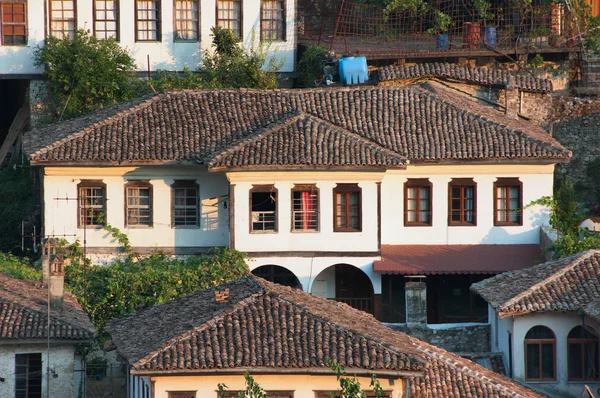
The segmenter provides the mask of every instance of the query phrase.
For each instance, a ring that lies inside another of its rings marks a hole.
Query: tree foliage
[[[319,46],[311,45],[310,44],[302,54],[300,59],[297,64],[297,78],[298,84],[302,87],[316,87],[316,82],[323,79],[324,72],[323,69],[326,54],[324,48]]]
[[[41,281],[41,269],[36,267],[30,263],[30,260],[26,257],[18,257],[11,254],[4,254],[0,253],[0,272],[4,273],[12,277],[19,279],[27,279]]]
[[[0,170],[0,214],[2,214],[2,232],[0,235],[0,251],[7,252],[19,253],[21,245],[21,224],[24,220],[29,227],[36,223],[37,197],[38,199],[37,186],[32,177],[31,170],[27,168],[19,167],[15,169],[11,168],[7,168]]]
[[[126,50],[121,47],[114,39],[99,40],[87,30],[80,29],[75,32],[74,38],[59,39],[50,35],[46,40],[45,46],[36,48],[34,55],[35,65],[44,67],[44,75],[48,81],[52,101],[51,106],[56,115],[65,118],[75,117],[104,107],[108,105],[133,98],[135,94],[134,73],[135,63]]]

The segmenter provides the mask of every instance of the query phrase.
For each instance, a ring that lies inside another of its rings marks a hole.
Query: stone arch
[[[278,265],[268,264],[270,265],[263,265],[256,268],[250,272],[255,275],[263,278],[267,280],[272,282],[302,290],[302,285],[297,276],[293,272],[286,268]]]
[[[374,288],[370,278],[363,270],[355,266],[348,264],[334,264],[321,271],[315,278],[311,286],[311,294],[321,297],[332,299],[339,301],[366,312],[373,313],[373,306]]]

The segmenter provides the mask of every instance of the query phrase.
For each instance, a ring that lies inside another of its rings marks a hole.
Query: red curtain
[[[311,229],[311,217],[313,209],[313,204],[310,195],[311,193],[307,191],[303,191],[301,194],[302,213],[303,229]]]

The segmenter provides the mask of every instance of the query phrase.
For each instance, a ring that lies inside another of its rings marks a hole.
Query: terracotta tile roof
[[[278,146],[278,163],[289,165],[305,165],[293,150],[302,142],[317,136],[339,145],[345,141],[347,146],[338,152],[328,152],[327,161],[336,165],[356,165],[366,160],[355,157],[370,158],[370,163],[383,154],[382,147],[414,162],[435,161],[519,160],[568,160],[571,154],[539,126],[522,120],[507,119],[501,112],[469,102],[439,85],[430,84],[402,87],[357,87],[304,90],[276,90],[272,91],[230,90],[178,91],[104,109],[94,114],[27,133],[23,141],[32,164],[94,164],[101,165],[188,162],[209,164],[216,156],[239,147],[240,143],[260,145],[269,137],[285,136],[299,141],[295,146]],[[271,165],[272,159],[248,148],[245,159],[233,163],[248,168]],[[289,124],[293,114],[306,114],[309,119],[298,119],[295,124]],[[367,147],[371,154],[365,155]]]
[[[381,252],[381,259],[374,262],[373,269],[375,273],[384,274],[418,275],[437,274],[494,274],[511,270],[516,270],[534,265],[540,257],[540,245],[502,245],[480,244],[478,245],[382,245]]]
[[[583,309],[600,297],[600,250],[591,250],[583,253],[520,270],[507,272],[471,285],[471,290],[479,294],[495,308],[501,317],[513,314],[519,314],[540,311],[575,311]]]
[[[108,328],[117,349],[128,361],[136,374],[190,374],[223,371],[232,372],[249,370],[255,374],[268,373],[269,369],[276,372],[309,373],[318,368],[325,372],[327,358],[334,358],[352,374],[362,370],[380,372],[407,371],[413,397],[446,398],[527,397],[538,398],[543,396],[470,361],[386,327],[370,315],[338,302],[315,297],[301,291],[274,284],[252,276],[186,296],[113,321]],[[229,301],[224,304],[215,304],[215,291],[222,291],[229,288]]]
[[[405,158],[359,135],[338,127],[321,119],[305,114],[300,114],[291,117],[281,124],[277,124],[272,128],[268,128],[230,148],[213,158],[208,164],[209,168],[216,170],[220,168],[232,168],[250,166],[300,165],[321,166],[367,166],[395,168],[404,166],[408,163]],[[288,156],[281,155],[289,152]]]
[[[29,340],[36,339],[47,339],[47,290],[38,282],[13,278],[0,272],[0,342],[8,340],[25,339]],[[95,333],[94,327],[74,296],[69,293],[65,293],[63,311],[51,311],[50,328],[50,335],[51,339],[70,340],[90,340]]]
[[[585,314],[598,322],[600,322],[600,298],[585,306],[583,310]]]
[[[410,80],[429,77],[457,80],[487,86],[506,86],[510,78],[514,79],[515,86],[522,91],[545,93],[549,93],[553,91],[552,81],[549,79],[544,79],[536,78],[529,74],[514,74],[509,71],[496,68],[490,68],[463,66],[446,63],[425,63],[412,66],[402,66],[394,65],[381,67],[378,71],[380,81],[399,80]]]

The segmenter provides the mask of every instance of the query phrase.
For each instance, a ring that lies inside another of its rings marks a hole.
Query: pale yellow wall
[[[155,382],[155,398],[168,398],[168,391],[196,391],[196,398],[217,398],[217,384],[224,383],[230,391],[241,390],[245,388],[244,376],[231,376],[221,375],[219,376],[178,376],[152,377],[151,380]],[[288,375],[253,375],[256,382],[266,391],[294,390],[294,398],[315,398],[315,390],[339,390],[339,383],[334,376]],[[403,379],[397,379],[392,382],[388,379],[378,378],[384,391],[391,391],[393,398],[403,397]],[[360,382],[364,389],[369,390],[370,378],[359,377]]]

